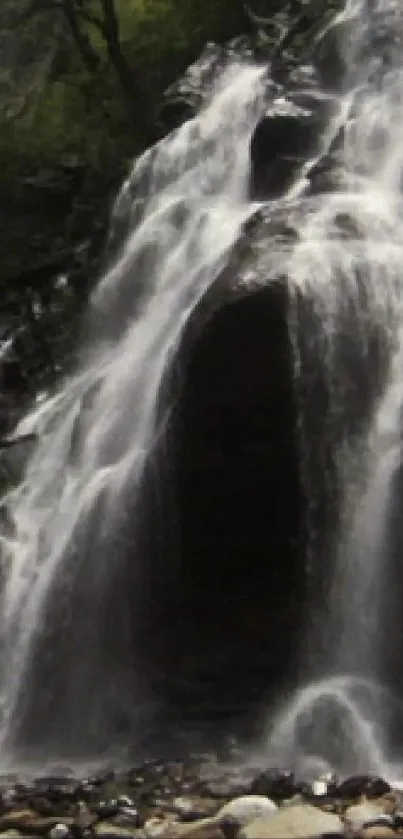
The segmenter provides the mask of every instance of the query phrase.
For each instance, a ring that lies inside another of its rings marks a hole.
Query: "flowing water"
[[[132,560],[141,550],[141,497],[146,466],[170,418],[159,409],[161,386],[190,314],[224,267],[245,223],[257,209],[248,197],[250,134],[270,100],[265,69],[233,59],[218,75],[198,115],[138,160],[117,201],[113,225],[127,225],[126,239],[92,295],[81,365],[53,397],[42,399],[18,427],[21,434],[35,427],[40,437],[20,483],[4,499],[8,525],[2,536],[4,572],[0,624],[2,721],[1,740],[3,759],[11,764],[41,744],[47,755],[77,757],[99,754],[116,733],[118,717],[132,733],[148,724],[155,697],[142,679],[141,650],[134,652],[133,639],[141,620],[146,583],[141,562]],[[296,385],[299,394],[301,463],[310,509],[307,565],[310,617],[300,650],[306,683],[273,712],[263,759],[310,771],[330,765],[344,772],[365,769],[386,771],[389,717],[399,705],[384,673],[383,649],[392,621],[393,588],[391,502],[401,458],[402,360],[402,324],[403,209],[401,191],[403,167],[403,69],[400,46],[403,39],[403,20],[397,3],[349,2],[336,23],[349,26],[345,44],[350,67],[342,92],[335,96],[335,114],[322,137],[322,154],[341,125],[345,128],[343,148],[339,156],[339,177],[332,190],[310,196],[306,176],[316,159],[301,171],[287,194],[268,205],[270,213],[285,212],[298,233],[296,243],[281,255],[292,295],[311,301],[310,329],[290,305],[290,340],[294,348]],[[317,375],[325,377],[326,406],[321,416],[309,418],[309,381]],[[320,534],[315,504],[318,491],[326,496],[330,513],[326,532]],[[374,335],[382,349],[383,366],[370,352]],[[267,279],[278,273],[277,255]]]
[[[402,358],[402,196],[403,150],[400,127],[403,114],[403,70],[400,56],[396,52],[384,68],[382,51],[375,50],[363,62],[361,50],[383,26],[394,26],[399,40],[402,33],[401,11],[395,3],[356,4],[347,8],[359,21],[356,51],[360,73],[353,90],[342,155],[342,186],[316,206],[300,233],[300,240],[291,257],[288,270],[295,283],[313,298],[316,317],[316,353],[324,359],[327,381],[327,411],[320,431],[322,439],[304,440],[305,451],[315,446],[316,467],[326,467],[326,450],[331,449],[333,480],[327,492],[336,494],[323,551],[314,543],[308,567],[313,581],[309,606],[312,617],[302,649],[309,684],[282,702],[270,722],[268,753],[273,763],[293,764],[307,773],[332,768],[342,772],[373,770],[393,777],[402,775],[402,768],[391,746],[393,724],[402,720],[402,705],[394,690],[388,651],[399,642],[399,600],[396,552],[402,547],[392,514],[393,498],[399,490],[398,478],[401,465]],[[372,388],[367,421],[354,427],[351,415],[370,392]],[[384,369],[371,352],[371,331],[375,327],[383,347]],[[336,216],[349,226],[351,235],[341,238]],[[315,494],[315,488],[307,477],[307,493]],[[313,464],[308,452],[306,469]],[[387,42],[394,40],[390,29]]]
[[[37,427],[41,440],[26,469],[22,484],[11,492],[6,502],[13,535],[3,539],[9,565],[2,600],[3,741],[6,752],[17,736],[25,743],[45,741],[51,751],[90,753],[105,746],[116,731],[116,716],[140,731],[153,700],[134,674],[133,637],[144,594],[138,578],[139,598],[133,607],[127,585],[128,554],[136,551],[136,534],[132,522],[146,461],[164,427],[164,417],[156,418],[160,386],[190,312],[221,270],[243,225],[254,209],[248,200],[249,138],[263,105],[263,69],[234,62],[222,75],[197,119],[189,122],[138,162],[120,197],[116,213],[127,203],[129,193],[140,193],[142,181],[147,178],[147,197],[133,206],[133,228],[117,258],[94,291],[89,328],[100,336],[86,353],[81,368],[54,398],[42,403],[20,428]],[[125,540],[130,529],[130,547]]]

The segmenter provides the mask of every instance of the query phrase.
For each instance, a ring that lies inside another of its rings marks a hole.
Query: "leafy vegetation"
[[[2,305],[0,340],[10,339],[11,352],[18,357],[27,393],[33,393],[39,385],[50,382],[69,358],[80,313],[91,282],[96,273],[112,198],[134,155],[157,138],[162,129],[158,115],[164,91],[197,56],[207,41],[223,42],[248,30],[261,31],[270,16],[284,9],[279,0],[256,0],[252,15],[241,0],[19,0],[2,0],[0,15],[0,203],[0,289]],[[292,0],[288,9],[295,20],[306,17],[305,5],[297,0]]]

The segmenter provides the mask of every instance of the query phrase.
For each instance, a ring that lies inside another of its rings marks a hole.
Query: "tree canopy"
[[[112,199],[134,156],[161,135],[159,112],[164,91],[198,55],[207,41],[223,42],[248,30],[264,28],[276,13],[284,14],[284,4],[276,0],[255,0],[252,10],[240,0],[40,0],[2,0],[0,13],[0,289],[2,304],[0,323],[0,344],[18,358],[28,394],[52,379],[69,360],[82,307],[96,272]],[[305,14],[305,3],[292,0],[287,7],[290,17],[299,18]]]

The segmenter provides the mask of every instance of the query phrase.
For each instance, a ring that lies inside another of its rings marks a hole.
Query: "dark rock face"
[[[233,298],[211,312],[196,334],[191,323],[179,353],[180,392],[171,429],[171,473],[175,479],[177,513],[179,567],[174,571],[177,583],[164,618],[155,620],[157,631],[151,632],[151,657],[158,670],[171,679],[173,703],[186,701],[190,712],[203,708],[202,715],[237,712],[261,699],[289,673],[297,646],[303,599],[304,566],[299,557],[298,538],[302,511],[295,432],[296,426],[291,355],[288,338],[286,285],[274,285]]]
[[[300,792],[300,787],[295,783],[295,779],[293,773],[286,771],[282,771],[274,769],[269,769],[254,778],[250,788],[250,793],[256,795],[265,795],[274,801],[278,802],[287,799]]]
[[[294,95],[290,111],[285,113],[268,112],[258,123],[252,136],[250,152],[251,156],[251,195],[253,199],[278,198],[289,188],[298,175],[300,168],[319,150],[321,134],[333,110],[332,99],[319,94],[314,90],[305,91],[300,89]]]
[[[298,167],[316,142],[316,136],[307,122],[301,120],[300,116],[291,115],[266,115],[258,124],[251,139],[251,159],[252,163],[251,180],[251,191],[254,198],[262,198],[267,196],[276,197],[280,196],[291,183]]]

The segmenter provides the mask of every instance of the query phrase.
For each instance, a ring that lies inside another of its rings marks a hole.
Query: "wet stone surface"
[[[339,779],[330,773],[308,782],[286,770],[272,768],[246,769],[239,765],[220,765],[215,756],[205,756],[167,761],[151,761],[123,772],[109,772],[86,778],[44,776],[33,779],[0,778],[0,839],[26,839],[36,837],[55,839],[146,839],[153,836],[168,839],[260,839],[311,839],[315,837],[340,836],[349,839],[368,839],[372,837],[403,836],[402,795],[381,778],[365,776]]]

